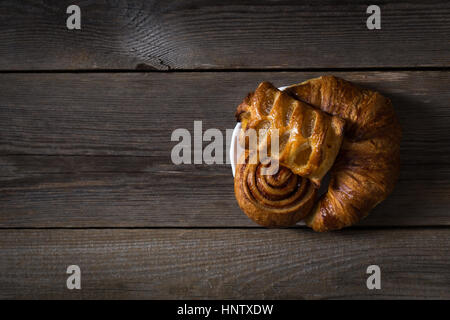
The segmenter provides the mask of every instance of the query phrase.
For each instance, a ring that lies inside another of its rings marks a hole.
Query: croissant
[[[331,169],[331,177],[327,193],[322,196],[306,220],[306,224],[316,231],[324,231],[340,229],[354,224],[364,217],[378,204],[385,199],[392,191],[399,175],[401,129],[390,100],[377,92],[360,88],[347,81],[331,76],[323,76],[287,88],[286,92],[294,97],[326,112],[340,117],[346,120],[344,139],[336,161]]]
[[[334,230],[352,225],[367,215],[369,211],[386,198],[393,189],[399,173],[399,150],[401,131],[390,100],[376,92],[359,88],[344,80],[331,76],[325,76],[288,87],[283,93],[279,91],[267,82],[262,83],[253,94],[249,95],[238,108],[236,115],[245,131],[251,128],[263,128],[262,134],[268,136],[274,128],[281,130],[279,160],[281,165],[278,173],[272,176],[263,176],[260,171],[264,164],[250,165],[249,160],[255,157],[251,152],[246,151],[241,162],[236,166],[235,192],[239,205],[250,218],[264,226],[284,226],[291,225],[306,217],[306,224],[316,231]],[[312,206],[320,180],[331,167],[331,178],[327,192]],[[304,157],[298,149],[306,144],[310,149]],[[296,182],[296,188],[291,189],[293,184],[293,178]],[[284,196],[278,197],[280,191]],[[288,198],[290,202],[282,202]]]

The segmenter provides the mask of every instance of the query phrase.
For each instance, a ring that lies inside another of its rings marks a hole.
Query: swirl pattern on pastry
[[[286,167],[280,166],[277,172],[273,174],[263,174],[264,169],[268,167],[267,163],[257,162],[251,152],[245,151],[236,168],[235,187],[236,198],[241,209],[253,220],[259,224],[268,227],[293,225],[305,217],[311,210],[315,201],[316,189],[309,179],[300,176],[295,174]]]

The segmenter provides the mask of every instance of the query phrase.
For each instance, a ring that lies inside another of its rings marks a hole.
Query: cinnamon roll
[[[285,226],[293,225],[305,217],[311,210],[315,200],[317,190],[309,179],[300,176],[295,174],[289,169],[283,166],[279,166],[278,170],[272,173],[264,172],[270,165],[266,162],[261,162],[256,160],[256,153],[245,151],[237,165],[234,187],[237,201],[241,209],[255,222],[266,227]]]

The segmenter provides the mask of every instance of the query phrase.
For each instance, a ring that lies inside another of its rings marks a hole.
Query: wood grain
[[[146,157],[95,157],[73,156],[9,156],[0,158],[0,227],[174,227],[193,227],[236,226],[257,227],[238,207],[234,196],[233,179],[229,166],[197,166],[179,168],[175,166],[157,162]],[[367,226],[405,226],[450,225],[450,217],[448,211],[450,204],[450,168],[446,166],[434,168],[435,176],[431,175],[419,165],[404,165],[402,170],[400,179],[393,194],[373,211],[361,224]]]
[[[298,229],[272,230],[239,230],[231,229],[207,230],[203,229],[141,230],[0,230],[0,299],[30,298],[99,299],[308,299],[375,298],[403,299],[408,298],[450,299],[450,229],[410,229],[345,231],[331,234],[316,234],[311,231]],[[81,290],[66,290],[66,268],[74,263],[81,268]],[[366,268],[374,263],[381,268],[381,290],[368,290],[366,286]]]
[[[204,0],[172,1],[117,0],[103,1],[17,1],[3,1],[0,13],[0,70],[147,69],[165,70],[172,69],[307,68],[407,67],[428,66],[441,67],[450,65],[448,35],[450,31],[450,3],[444,0],[422,1],[417,0],[395,1],[376,1],[381,9],[381,30],[368,30],[366,26],[368,2],[360,0],[348,2],[326,0],[314,1],[209,1]],[[71,4],[79,4],[82,14],[82,29],[70,31],[66,27],[66,8]]]
[[[0,81],[0,152],[4,154],[65,155],[107,155],[165,157],[169,160],[171,148],[177,143],[169,141],[172,131],[177,128],[186,128],[193,132],[193,121],[203,120],[203,128],[233,129],[235,125],[234,111],[249,91],[254,90],[259,82],[268,80],[279,86],[299,82],[328,73],[318,72],[206,72],[194,73],[103,73],[71,74],[48,73],[0,74]],[[439,164],[448,163],[450,159],[448,148],[450,140],[448,121],[449,113],[448,105],[450,72],[442,71],[413,71],[409,72],[334,72],[334,74],[366,87],[378,90],[392,99],[404,132],[404,137],[402,145],[407,163],[426,164]]]
[[[171,131],[177,128],[187,128],[192,131],[194,120],[203,120],[203,129],[216,128],[223,130],[234,127],[234,110],[239,101],[262,80],[270,80],[279,85],[294,83],[319,75],[315,73],[285,72],[281,73],[235,73],[231,73],[117,74],[1,74],[0,79],[0,189],[0,227],[174,227],[255,226],[239,209],[234,198],[232,174],[229,165],[173,165],[170,159],[171,149],[177,142],[170,142]],[[362,85],[377,89],[392,98],[403,128],[401,176],[393,194],[375,210],[362,224],[368,226],[413,226],[450,225],[449,207],[450,203],[450,145],[448,72],[352,72],[336,74]]]

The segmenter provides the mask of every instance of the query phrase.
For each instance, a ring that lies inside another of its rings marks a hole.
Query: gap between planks
[[[214,73],[239,72],[243,73],[248,72],[398,72],[431,71],[450,71],[450,66],[417,67],[397,66],[395,67],[367,67],[345,68],[270,68],[266,69],[256,68],[241,68],[227,69],[223,68],[209,69],[176,69],[164,70],[142,69],[81,69],[67,70],[63,69],[25,70],[0,70],[0,74],[4,74],[17,73],[21,74],[32,73],[40,74],[51,73],[114,73]]]

